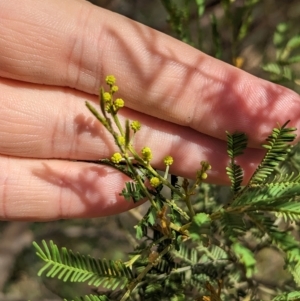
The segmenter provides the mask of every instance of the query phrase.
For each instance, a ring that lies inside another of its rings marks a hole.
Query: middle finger
[[[86,100],[96,105],[99,110],[98,97],[81,92],[74,89],[57,87],[50,87],[4,79],[0,79],[0,88],[2,92],[0,98],[0,112],[2,117],[0,121],[0,153],[4,155],[37,158],[53,158],[83,160],[95,160],[109,157],[117,149],[111,136],[101,124],[88,110],[85,105]],[[174,159],[173,173],[190,178],[194,177],[200,161],[207,160],[214,166],[211,175],[211,180],[215,182],[224,182],[226,178],[225,167],[227,163],[226,146],[225,142],[197,132],[186,127],[167,122],[135,111],[124,107],[119,113],[122,125],[125,118],[132,120],[140,120],[142,128],[135,138],[134,146],[138,152],[144,146],[152,147],[153,155],[152,166],[163,169],[163,158],[167,155],[172,155]],[[251,173],[261,156],[261,151],[249,149],[245,164],[246,176]]]

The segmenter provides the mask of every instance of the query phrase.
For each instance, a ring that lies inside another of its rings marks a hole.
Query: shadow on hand
[[[53,219],[68,218],[87,218],[111,215],[119,213],[130,209],[134,207],[133,202],[128,202],[119,194],[125,186],[124,182],[130,180],[124,174],[107,166],[78,162],[69,162],[69,164],[80,164],[79,168],[68,168],[61,170],[54,168],[49,164],[43,163],[41,168],[34,171],[34,175],[59,188],[57,194],[53,193],[53,198],[57,197],[59,199],[54,205],[58,206],[56,215],[58,216]]]

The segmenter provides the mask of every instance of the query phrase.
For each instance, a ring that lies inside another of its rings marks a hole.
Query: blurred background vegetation
[[[170,35],[183,40],[207,53],[260,77],[279,82],[299,92],[300,66],[299,68],[300,42],[295,39],[291,43],[291,38],[300,34],[300,6],[298,0],[237,0],[233,1],[219,0],[194,1],[188,0],[168,1],[150,0],[90,0],[96,5],[116,12]],[[31,242],[52,239],[59,245],[96,257],[116,259],[124,259],[126,252],[130,251],[133,244],[132,239],[133,227],[145,208],[141,207],[131,212],[127,212],[117,216],[85,220],[58,221],[45,223],[7,222],[0,222],[0,301],[43,300],[53,301],[89,293],[84,286],[76,284],[64,284],[59,281],[40,278],[36,275],[41,263],[35,255]],[[257,280],[270,284],[285,281],[286,277],[282,267],[284,263],[278,253],[274,250],[262,251],[257,254],[258,260],[264,262],[260,264]],[[222,202],[228,193],[228,189],[224,187],[208,185],[200,192],[208,197],[217,196]],[[262,289],[261,298],[268,298],[268,288]],[[204,3],[205,9],[200,9],[199,3]],[[172,8],[167,4],[171,2],[176,3]],[[293,168],[298,164],[292,161]]]

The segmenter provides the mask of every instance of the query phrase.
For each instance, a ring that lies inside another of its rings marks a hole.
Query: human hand
[[[114,142],[85,106],[85,100],[98,104],[98,92],[107,74],[115,75],[120,91],[117,96],[124,98],[126,106],[118,113],[122,117],[141,121],[142,129],[137,133],[135,149],[150,146],[154,155],[152,166],[163,169],[162,159],[167,155],[173,155],[172,173],[190,178],[194,177],[200,161],[207,160],[213,166],[208,178],[211,182],[226,183],[225,167],[227,163],[225,130],[232,132],[236,130],[246,132],[251,147],[258,147],[278,122],[282,124],[291,118],[290,126],[300,127],[299,95],[280,86],[264,81],[204,54],[168,36],[116,14],[94,6],[84,1],[65,0],[37,1],[0,0],[0,113],[0,220],[29,220],[42,221],[63,218],[93,217],[113,214],[132,208],[133,204],[124,200],[119,194],[128,178],[112,168],[71,160],[93,160],[110,157],[115,150]],[[245,174],[248,178],[263,155],[262,150],[249,148],[240,162],[245,169]]]

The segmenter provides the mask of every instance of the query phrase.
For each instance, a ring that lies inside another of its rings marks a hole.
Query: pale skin
[[[116,149],[112,140],[100,124],[85,107],[85,100],[97,104],[99,89],[108,74],[114,75],[120,88],[118,96],[125,100],[126,107],[120,111],[120,118],[141,121],[142,128],[137,137],[135,146],[137,150],[149,145],[153,153],[152,167],[163,169],[162,159],[169,154],[175,159],[170,172],[193,179],[202,160],[208,160],[212,166],[209,176],[209,182],[228,184],[225,168],[227,163],[225,130],[247,132],[251,147],[239,162],[244,165],[246,178],[250,176],[263,154],[259,147],[273,127],[290,119],[290,126],[300,127],[300,96],[285,88],[265,81],[208,56],[193,48],[143,25],[80,0],[51,0],[47,1],[25,0],[0,0],[0,216],[1,220],[45,221],[66,218],[94,217],[115,214],[132,208],[133,204],[124,200],[119,194],[128,178],[117,171],[106,166],[74,161],[79,160],[93,160],[110,157]]]

